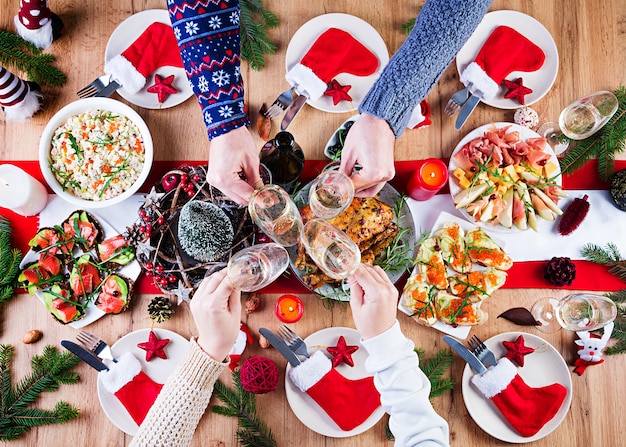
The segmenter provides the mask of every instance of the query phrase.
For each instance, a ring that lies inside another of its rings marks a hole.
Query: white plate
[[[447,223],[457,223],[466,233],[477,226],[446,212],[441,212],[434,224],[430,233],[431,235],[437,230]],[[438,320],[434,325],[430,326],[442,332],[453,336],[460,339],[466,339],[471,330],[472,326],[453,326]],[[505,249],[505,242],[486,231],[489,235],[501,248]],[[402,296],[398,304],[398,309],[407,314],[408,315],[412,315],[411,311],[402,305]],[[474,270],[484,270],[485,268],[473,263],[472,268]],[[448,267],[448,274],[452,275],[456,273],[452,269]],[[490,297],[485,299],[488,300],[493,299]]]
[[[145,362],[146,351],[138,348],[136,344],[148,341],[150,329],[146,328],[132,332],[124,336],[112,345],[112,353],[117,358],[126,352],[131,352],[141,363],[142,371],[154,381],[158,383],[164,384],[173,371],[187,356],[189,349],[189,341],[177,333],[164,329],[157,328],[153,329],[159,339],[171,339],[164,349],[168,359],[155,357],[149,362]],[[115,395],[106,390],[99,375],[97,383],[98,397],[103,410],[111,422],[119,429],[132,436],[136,434],[138,426]]]
[[[286,52],[286,67],[287,71],[294,67],[308,51],[310,47],[324,31],[330,28],[335,28],[343,30],[349,33],[376,55],[379,61],[379,66],[374,74],[367,76],[357,76],[345,73],[340,74],[335,78],[340,84],[353,86],[348,93],[352,98],[352,102],[342,101],[334,105],[331,97],[324,95],[316,100],[307,100],[308,104],[317,109],[328,112],[339,113],[347,112],[356,110],[370,88],[379,76],[389,59],[389,54],[385,43],[380,35],[370,24],[359,18],[348,14],[336,13],[319,15],[305,23],[295,32],[288,45]]]
[[[525,104],[530,105],[538,101],[550,90],[557,76],[559,64],[558,50],[552,36],[542,24],[532,17],[517,11],[502,10],[490,12],[486,15],[456,56],[457,71],[460,73],[473,61],[486,40],[495,28],[501,25],[505,25],[516,30],[542,49],[545,55],[545,61],[541,68],[534,72],[521,72],[515,71],[509,74],[506,79],[514,80],[522,76],[524,85],[534,91],[525,97]],[[491,106],[502,109],[516,109],[520,107],[519,101],[512,99],[505,99],[504,95],[507,91],[506,87],[500,86],[498,95],[482,102]]]
[[[509,122],[498,122],[484,125],[477,128],[468,133],[458,144],[451,154],[448,168],[448,172],[452,173],[457,167],[453,157],[465,144],[474,139],[483,135],[489,129],[495,125],[498,129],[505,127],[509,127],[508,132],[518,131],[521,139],[526,140],[530,138],[541,138],[541,136],[529,128]],[[534,231],[532,230],[520,230],[514,225],[510,229],[500,225],[494,226],[493,224],[484,222],[476,222],[473,217],[468,214],[464,207],[458,211],[471,223],[489,231],[505,233],[513,233],[523,231]],[[546,143],[544,152],[547,152],[550,156],[550,161],[557,167],[552,175],[557,186],[562,186],[562,179],[559,161],[550,146]],[[450,174],[448,182],[451,196],[453,199],[461,190],[461,189],[454,177]],[[539,217],[537,217],[539,231],[547,231],[554,225],[554,221],[547,221]]]
[[[76,321],[67,324],[74,328],[79,329],[93,323],[107,314],[98,308],[92,300],[86,308],[84,317]],[[141,272],[141,267],[136,259],[130,263],[114,272],[134,281],[136,280]],[[96,214],[96,212],[90,210],[89,213],[93,215],[98,221],[104,232],[104,238],[107,239],[121,233],[116,230],[106,221]],[[39,258],[39,254],[33,250],[29,250],[20,264],[20,269],[31,263],[37,262]],[[43,291],[39,291],[35,294],[41,301],[44,306],[43,295]],[[42,225],[39,227],[57,225],[62,222],[58,222],[48,225]],[[68,217],[73,213],[71,212],[67,214]],[[93,249],[90,253],[94,254]],[[81,249],[80,253],[84,253]],[[76,251],[73,256],[76,256]]]
[[[180,67],[165,66],[159,68],[153,73],[149,75],[145,86],[136,94],[132,94],[122,87],[117,90],[118,94],[131,103],[147,109],[164,109],[179,105],[194,94],[188,81],[184,68]],[[155,22],[159,22],[171,25],[168,10],[154,9],[140,12],[129,17],[119,24],[110,37],[105,50],[105,61],[109,60],[126,50],[146,29],[150,25]],[[159,105],[157,94],[148,92],[147,88],[154,84],[154,74],[166,77],[174,73],[175,77],[172,86],[179,92],[168,96],[163,103]]]
[[[376,424],[384,414],[383,406],[378,407],[363,424],[349,431],[341,430],[322,408],[307,394],[302,392],[294,386],[288,376],[291,367],[288,363],[285,376],[285,391],[288,402],[293,412],[303,424],[315,432],[325,436],[339,438],[354,436],[364,432]],[[337,371],[348,379],[357,380],[368,376],[363,365],[368,356],[367,352],[360,342],[360,335],[355,329],[340,327],[332,327],[323,329],[308,336],[305,340],[311,354],[317,350],[321,350],[330,357],[326,350],[327,346],[335,346],[340,336],[344,337],[348,345],[358,345],[359,349],[353,353],[354,367],[344,364],[336,366]]]
[[[507,352],[501,341],[514,341],[523,334],[526,346],[533,348],[536,351],[524,357],[524,366],[518,369],[518,374],[530,387],[538,387],[559,383],[568,390],[565,399],[556,415],[542,427],[541,431],[530,437],[523,437],[513,429],[492,402],[487,399],[471,384],[470,379],[476,373],[466,364],[462,378],[462,392],[465,405],[470,415],[479,427],[493,437],[509,443],[528,443],[541,439],[555,430],[561,423],[568,413],[572,398],[572,382],[570,373],[566,362],[555,348],[543,339],[532,334],[515,332],[509,332],[494,336],[484,342],[490,350],[494,352],[497,358],[503,357]]]

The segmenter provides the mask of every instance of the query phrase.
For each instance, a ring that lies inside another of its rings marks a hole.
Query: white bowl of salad
[[[138,191],[145,181],[150,171],[153,158],[153,148],[151,134],[146,124],[137,112],[122,102],[108,98],[87,98],[70,103],[57,112],[45,127],[40,141],[39,154],[39,162],[44,178],[53,191],[67,201],[82,208],[102,208],[122,202]]]

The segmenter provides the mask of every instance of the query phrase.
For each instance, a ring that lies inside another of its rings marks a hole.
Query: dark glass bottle
[[[274,138],[265,143],[260,152],[260,162],[268,168],[272,176],[272,183],[280,186],[290,193],[299,179],[304,167],[304,154],[291,133],[284,131],[280,131]]]

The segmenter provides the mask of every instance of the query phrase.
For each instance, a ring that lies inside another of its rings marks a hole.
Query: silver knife
[[[298,366],[301,362],[294,352],[277,336],[269,330],[265,328],[260,328],[259,331],[269,342],[275,348],[285,357],[292,366]]]
[[[287,128],[306,102],[308,97],[300,93],[292,102],[288,107],[281,123],[281,131],[287,130]]]
[[[111,79],[108,85],[107,85],[99,92],[94,96],[99,97],[108,97],[112,95],[115,91],[121,87],[121,83],[120,85],[117,81]]]
[[[457,340],[451,336],[445,335],[442,339],[458,354],[478,373],[482,375],[488,370],[477,357],[467,348],[461,343]]]
[[[460,130],[470,115],[476,107],[480,101],[480,97],[476,95],[472,94],[463,106],[456,120],[455,127],[456,131]]]
[[[85,362],[98,371],[108,370],[108,367],[100,360],[96,357],[89,351],[81,346],[71,341],[67,340],[62,340],[61,345]]]

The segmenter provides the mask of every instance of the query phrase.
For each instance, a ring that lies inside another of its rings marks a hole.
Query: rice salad
[[[103,201],[117,196],[125,192],[137,181],[144,166],[145,158],[145,148],[140,129],[128,118],[120,114],[98,109],[72,116],[63,125],[56,129],[52,137],[49,161],[50,169],[63,189],[82,199],[94,201]]]

